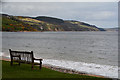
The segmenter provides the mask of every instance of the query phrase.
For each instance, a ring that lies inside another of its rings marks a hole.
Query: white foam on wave
[[[44,59],[43,62],[43,64],[49,64],[49,65],[61,67],[61,68],[72,69],[76,71],[83,72],[89,74],[99,75],[111,78],[118,78],[118,70],[120,70],[120,66],[118,69],[118,66],[103,65],[92,63],[78,62],[71,61],[59,60],[48,59]],[[3,56],[4,54],[5,53],[1,53],[0,56]],[[9,56],[4,56],[9,58],[11,57]],[[38,62],[40,61],[36,61],[34,62]]]
[[[2,56],[10,58],[10,56],[9,55],[5,55],[4,52],[0,52],[0,56]]]
[[[43,59],[43,64],[49,64],[54,66],[58,66],[64,68],[71,69],[82,72],[90,74],[99,75],[111,78],[118,78],[118,66],[103,65],[96,64],[92,63],[78,62],[71,61],[57,60],[45,59],[44,61]]]
[[[0,56],[3,56],[3,54],[4,53],[0,52]]]

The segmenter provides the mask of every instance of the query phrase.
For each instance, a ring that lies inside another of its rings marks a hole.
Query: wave
[[[0,56],[3,56],[3,54],[4,53],[0,52]]]
[[[99,75],[111,78],[118,78],[118,66],[103,65],[96,64],[92,63],[78,62],[70,61],[58,60],[47,59],[43,60],[43,63],[46,64],[50,64],[51,65],[60,67],[70,69],[81,72],[90,74]]]
[[[120,71],[120,68],[118,66],[104,65],[97,64],[93,63],[77,62],[72,61],[58,60],[48,59],[44,59],[43,62],[43,64],[48,64],[53,66],[57,66],[63,68],[70,69],[81,72],[89,74],[98,75],[107,77],[112,78],[118,78],[118,68]],[[6,56],[2,53],[0,53],[0,57],[1,56],[9,57],[10,59],[10,56]],[[37,62],[36,60],[35,62]]]

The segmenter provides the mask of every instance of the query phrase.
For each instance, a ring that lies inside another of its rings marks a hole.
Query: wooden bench
[[[29,52],[25,51],[14,51],[10,49],[9,49],[11,60],[11,67],[13,64],[13,62],[18,62],[20,66],[20,62],[21,63],[31,64],[32,66],[32,70],[34,66],[35,65],[39,65],[40,70],[42,67],[42,59],[35,59],[33,53],[33,51]],[[34,60],[38,60],[39,62],[40,63],[35,63]]]

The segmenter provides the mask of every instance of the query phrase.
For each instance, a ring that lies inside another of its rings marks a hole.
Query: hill
[[[34,17],[22,16],[15,16],[4,14],[2,14],[2,31],[106,31],[102,28],[99,28],[94,25],[91,25],[87,23],[77,21],[71,20],[63,20],[58,18],[43,16]]]

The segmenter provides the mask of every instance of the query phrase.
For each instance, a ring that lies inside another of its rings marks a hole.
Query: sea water
[[[118,78],[118,33],[116,32],[3,32],[2,35],[2,52],[4,56],[9,56],[8,48],[9,49],[18,50],[33,51],[36,58],[43,58],[43,64],[48,64],[65,68],[74,69],[74,70],[88,73],[93,74],[105,76],[107,77]]]

